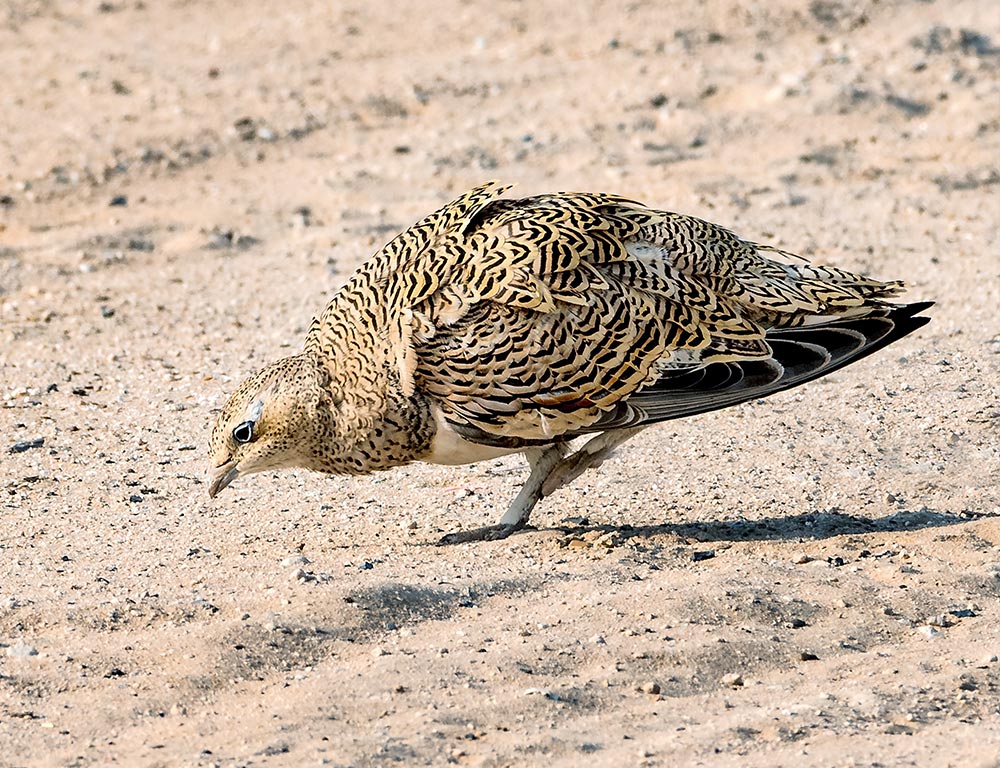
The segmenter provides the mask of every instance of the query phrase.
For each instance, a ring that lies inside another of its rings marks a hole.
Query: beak
[[[209,497],[213,498],[240,476],[240,472],[234,461],[230,460],[217,468],[217,471],[209,488]]]

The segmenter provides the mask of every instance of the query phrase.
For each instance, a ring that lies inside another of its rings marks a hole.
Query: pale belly
[[[437,428],[428,453],[419,459],[423,462],[446,465],[456,465],[472,463],[521,452],[524,449],[488,446],[466,440],[456,433],[443,417],[438,408],[432,408]]]

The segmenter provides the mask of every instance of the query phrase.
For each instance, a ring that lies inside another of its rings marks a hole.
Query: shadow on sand
[[[578,524],[553,527],[568,534],[580,534],[596,530],[619,533],[623,538],[652,538],[668,534],[698,541],[725,541],[729,542],[779,540],[822,539],[843,535],[900,532],[955,525],[968,522],[974,518],[938,512],[925,508],[915,511],[902,511],[880,518],[850,515],[836,509],[825,512],[815,512],[787,517],[772,517],[755,520],[740,520],[669,523],[645,526],[616,526],[594,525],[584,518]]]

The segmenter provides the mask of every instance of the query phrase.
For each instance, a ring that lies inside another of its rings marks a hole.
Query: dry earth
[[[386,3],[11,0],[0,7],[0,644],[0,766],[600,765],[613,766],[988,766],[1000,756],[1000,400],[1000,14],[994,1],[520,2]],[[501,543],[432,547],[442,532],[493,521],[524,473],[517,458],[455,469],[415,466],[367,479],[326,478],[304,472],[249,477],[210,504],[205,483],[207,426],[225,396],[245,373],[300,344],[308,321],[355,266],[397,230],[489,177],[519,183],[519,193],[600,188],[705,217],[816,259],[911,283],[913,299],[936,299],[933,324],[881,354],[798,391],[645,432],[601,469],[541,505],[533,530]]]

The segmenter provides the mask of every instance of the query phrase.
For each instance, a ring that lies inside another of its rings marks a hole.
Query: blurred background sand
[[[300,766],[463,765],[994,766],[1000,753],[1000,524],[1000,197],[1000,15],[993,1],[562,3],[58,2],[15,0],[0,7],[0,202],[0,766]],[[646,431],[600,469],[538,507],[533,530],[504,542],[446,548],[430,546],[445,531],[492,522],[524,476],[517,457],[460,468],[413,466],[370,478],[328,478],[304,472],[253,476],[209,504],[205,481],[207,431],[214,411],[245,373],[301,345],[307,324],[354,267],[400,229],[470,187],[491,178],[518,183],[516,193],[600,189],[703,217],[819,261],[910,282],[912,300],[936,299],[932,325],[865,362],[778,397]]]

